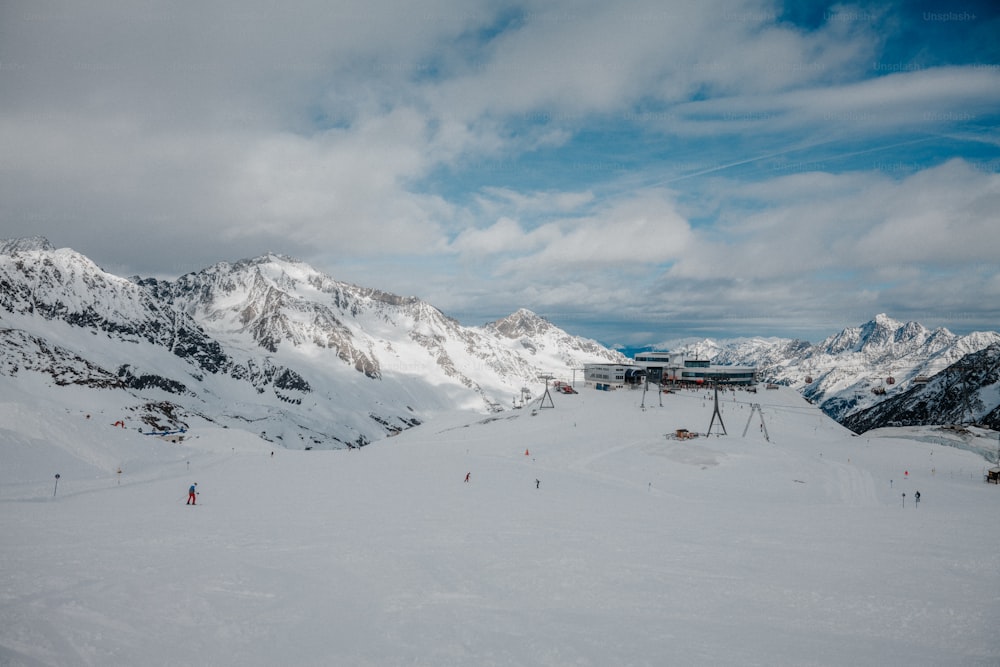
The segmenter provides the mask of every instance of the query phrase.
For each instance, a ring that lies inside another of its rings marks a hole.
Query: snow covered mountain
[[[880,313],[872,320],[860,326],[846,328],[815,345],[796,339],[766,338],[689,342],[678,348],[722,364],[756,365],[763,380],[795,387],[808,399],[820,405],[828,415],[844,423],[852,415],[908,391],[951,366],[964,357],[1000,342],[1000,334],[993,332],[974,332],[960,337],[944,328],[931,330],[916,322],[902,323]],[[946,424],[948,408],[939,411],[929,405],[927,420],[937,418]]]
[[[220,263],[172,281],[114,277],[74,250],[55,248],[43,238],[0,241],[0,375],[11,377],[28,372],[43,373],[57,386],[74,385],[121,393],[122,422],[147,430],[180,430],[199,420],[225,425],[253,423],[263,438],[290,448],[335,448],[359,446],[404,430],[439,412],[457,407],[482,411],[503,411],[526,389],[538,392],[542,374],[569,379],[573,369],[590,360],[620,360],[622,356],[590,340],[571,336],[527,310],[481,327],[466,327],[421,300],[339,282],[296,260],[273,254],[232,263]]]
[[[262,438],[290,448],[356,447],[399,432],[453,407],[494,413],[516,405],[523,397],[539,391],[544,374],[567,380],[587,361],[625,362],[626,357],[593,341],[569,334],[526,309],[479,327],[464,326],[425,302],[338,281],[295,259],[273,254],[231,263],[223,262],[172,281],[112,276],[75,250],[54,248],[47,240],[38,237],[0,241],[0,377],[42,372],[57,388],[71,385],[121,393],[123,413],[115,419],[149,431],[180,430],[199,420],[228,425],[253,423]],[[817,344],[786,338],[745,338],[726,341],[686,340],[670,347],[724,364],[756,365],[763,380],[793,386],[832,417],[857,429],[916,420],[898,415],[895,408],[866,412],[883,401],[906,395],[963,358],[1000,343],[998,332],[976,332],[960,337],[943,328],[930,330],[916,322],[901,323],[883,314],[860,326],[849,327]],[[920,410],[919,423],[952,422],[953,405],[930,400]],[[987,384],[980,393],[983,406],[975,418],[987,418],[997,407]]]
[[[982,350],[969,354],[923,383],[914,384],[907,390],[866,409],[850,414],[842,423],[856,432],[864,432],[874,428],[889,426],[910,426],[934,424],[978,424],[1000,431],[1000,343],[995,343]]]

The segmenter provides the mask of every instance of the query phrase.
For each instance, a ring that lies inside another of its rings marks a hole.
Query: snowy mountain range
[[[179,431],[199,422],[255,429],[263,439],[292,449],[357,447],[398,433],[453,408],[492,413],[514,408],[543,390],[544,376],[570,381],[585,362],[627,362],[627,357],[592,340],[572,335],[526,309],[482,326],[464,326],[424,301],[337,281],[302,262],[277,254],[214,265],[172,281],[111,275],[72,249],[56,249],[44,238],[0,240],[0,377],[38,373],[57,393],[60,387],[84,387],[120,396],[121,412],[111,420],[149,432]],[[982,331],[958,337],[942,327],[932,331],[915,322],[902,323],[882,314],[859,327],[849,327],[817,344],[786,338],[678,341],[669,348],[723,364],[755,365],[763,381],[792,386],[833,418],[858,431],[893,424],[978,423],[999,428],[995,353],[981,353],[1000,346],[1000,333]],[[959,415],[950,387],[962,386],[962,409]]]
[[[590,360],[621,361],[623,356],[587,339],[572,336],[525,309],[483,327],[466,327],[421,300],[339,282],[294,259],[273,254],[232,263],[221,263],[172,281],[114,277],[74,250],[55,248],[43,238],[0,241],[0,375],[12,377],[28,371],[43,373],[55,387],[71,385],[120,393],[122,415],[114,417],[131,427],[160,432],[185,429],[196,419],[223,425],[253,425],[263,438],[289,448],[337,448],[361,446],[416,425],[440,411],[458,408],[498,412],[542,390],[544,374],[570,380],[573,369]]]
[[[833,418],[853,428],[887,426],[876,415],[882,415],[889,421],[910,424],[980,422],[997,427],[997,379],[988,367],[994,357],[981,351],[1000,347],[1000,334],[993,332],[974,332],[960,337],[943,327],[931,330],[916,322],[900,322],[881,313],[861,326],[847,328],[816,344],[796,339],[757,338],[722,341],[705,340],[685,343],[677,348],[721,364],[755,365],[762,380],[794,387]],[[949,401],[938,405],[941,396],[933,395],[938,383],[928,383],[933,377],[957,377],[962,369],[968,370],[964,386],[975,409],[968,409],[960,420]],[[871,408],[905,395],[926,403],[921,418],[916,421],[884,410],[872,413],[865,419],[850,418]]]

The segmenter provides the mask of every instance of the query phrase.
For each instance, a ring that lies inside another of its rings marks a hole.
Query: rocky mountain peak
[[[516,339],[526,336],[534,336],[551,330],[553,325],[540,316],[524,307],[506,317],[488,324],[487,326],[507,338]]]
[[[11,255],[18,252],[41,251],[50,251],[55,250],[54,246],[44,237],[40,236],[27,237],[8,239],[4,240],[0,238],[0,254],[5,255]]]
[[[859,327],[848,327],[822,341],[818,346],[825,354],[841,354],[847,352],[862,352],[874,354],[882,353],[893,347],[913,347],[921,345],[931,336],[931,332],[924,326],[916,322],[908,322],[904,324],[882,313]]]
[[[861,347],[882,346],[892,341],[895,337],[897,330],[901,328],[902,324],[883,313],[878,315],[872,320],[861,326],[859,340]]]

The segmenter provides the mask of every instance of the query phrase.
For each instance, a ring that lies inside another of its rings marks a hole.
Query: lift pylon
[[[712,429],[714,425],[717,416],[722,431],[721,435],[727,435],[727,431],[723,422],[721,413],[719,409],[718,390],[718,385],[716,382],[713,389],[715,390],[714,397],[714,408],[713,413],[707,433],[708,435],[712,435]]]
[[[555,408],[554,403],[551,395],[549,391],[549,380],[555,376],[549,375],[541,376],[545,383],[545,388],[539,404],[539,408]]]
[[[764,435],[766,440],[770,442],[768,433],[760,404],[754,402],[751,406],[751,410],[750,415],[742,436],[745,438],[750,424],[755,413],[760,415],[761,430]]]

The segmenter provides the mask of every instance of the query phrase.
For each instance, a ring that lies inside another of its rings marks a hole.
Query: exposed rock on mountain
[[[486,324],[484,328],[489,332],[493,332],[499,337],[514,342],[529,353],[535,356],[546,353],[555,353],[569,368],[581,368],[583,363],[590,361],[603,360],[626,364],[629,360],[619,352],[609,350],[595,341],[572,336],[529,310],[520,309],[505,318]]]

